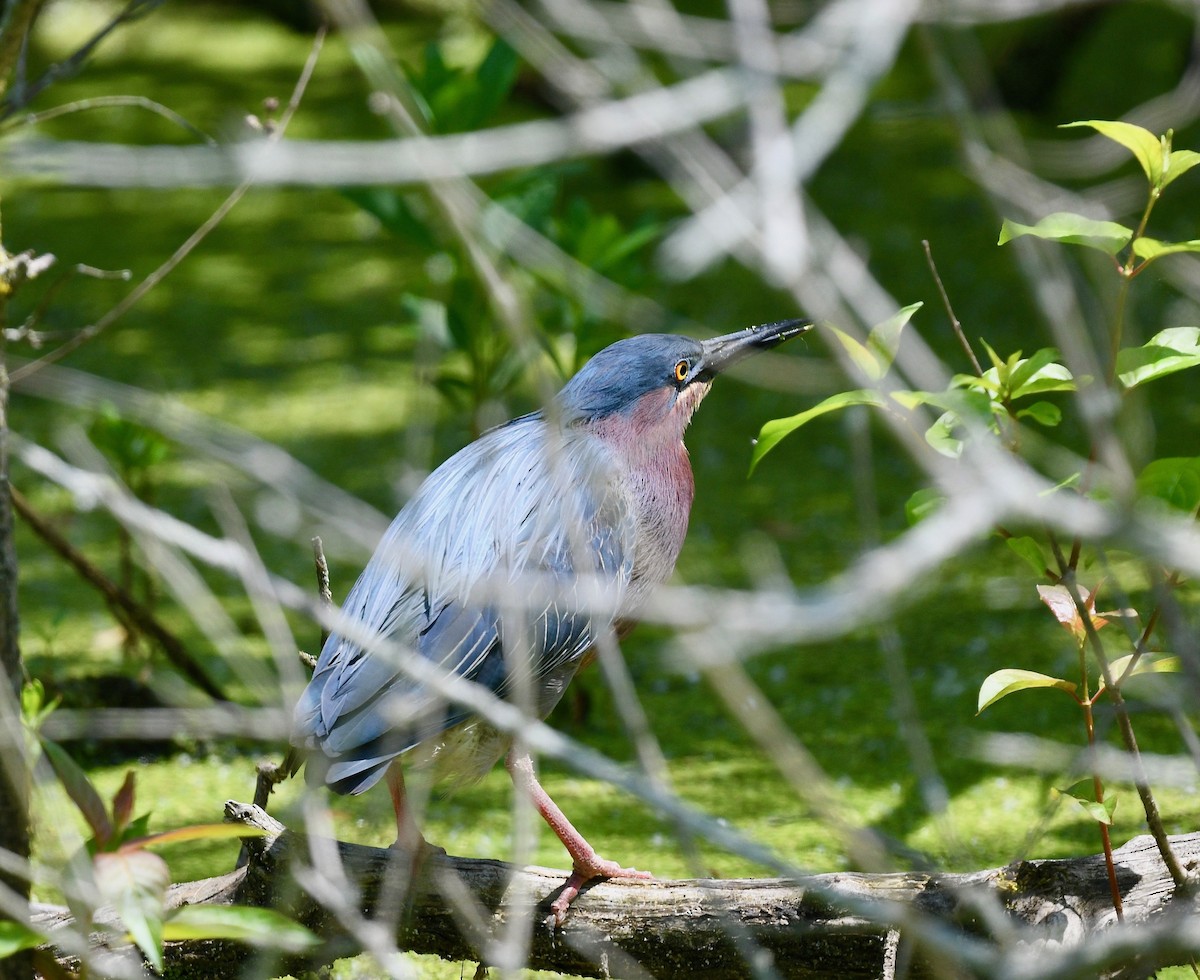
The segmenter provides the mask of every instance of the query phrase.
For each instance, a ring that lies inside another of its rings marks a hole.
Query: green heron
[[[397,647],[475,683],[545,718],[600,639],[627,625],[651,591],[671,575],[685,536],[695,486],[682,434],[718,373],[753,352],[769,349],[810,329],[808,321],[788,320],[701,341],[674,335],[645,335],[622,340],[599,352],[567,383],[546,411],[523,416],[489,431],[438,467],[393,521],[342,608],[358,625],[354,635],[387,638],[389,649],[373,650],[334,631],[323,646],[314,674],[295,709],[293,744],[308,752],[307,779],[342,794],[361,794],[386,775],[395,808],[398,844],[418,848],[425,843],[406,806],[402,764],[433,768],[435,777],[465,782],[481,778],[503,755],[515,787],[527,795],[572,856],[573,872],[550,908],[558,924],[581,887],[594,878],[651,876],[600,858],[541,787],[529,754],[513,748],[513,738],[411,676],[393,652]]]

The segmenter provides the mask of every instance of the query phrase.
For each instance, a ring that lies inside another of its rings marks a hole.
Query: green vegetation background
[[[436,395],[412,367],[417,333],[400,299],[423,288],[429,256],[395,239],[336,189],[252,191],[202,246],[115,327],[68,359],[67,366],[162,394],[280,445],[323,477],[391,516],[414,475],[470,440],[472,419]],[[1025,731],[1078,745],[1081,727],[1067,699],[1018,695],[974,718],[978,684],[993,669],[1017,665],[1054,673],[1074,662],[1068,639],[1043,610],[1015,555],[987,540],[925,581],[917,581],[896,620],[922,724],[950,796],[945,813],[930,813],[912,766],[876,638],[866,632],[826,645],[774,651],[749,665],[778,711],[831,775],[850,819],[881,830],[915,861],[958,870],[1099,850],[1094,825],[1051,799],[1057,780],[979,762],[970,747],[985,732]],[[863,117],[811,186],[814,200],[868,257],[872,271],[900,302],[926,301],[914,326],[961,369],[919,243],[928,238],[965,330],[1007,352],[1049,342],[1010,254],[994,247],[1000,218],[965,173],[955,128],[930,77],[921,36],[913,38]],[[818,338],[783,355],[810,364],[783,372],[801,388],[767,390],[723,378],[688,434],[699,490],[677,578],[693,584],[748,586],[775,560],[800,589],[844,569],[865,545],[854,494],[850,435],[839,420],[810,425],[778,448],[747,482],[750,441],[764,420],[801,411],[838,383]],[[237,5],[173,3],[112,36],[80,77],[55,85],[34,108],[102,94],[145,94],[215,134],[235,134],[266,97],[285,99],[311,44],[307,36]],[[1190,44],[1191,24],[1162,5],[1136,2],[964,34],[995,72],[996,94],[1030,136],[1061,139],[1053,125],[1079,118],[1112,118],[1176,83]],[[815,872],[847,867],[835,836],[813,818],[699,677],[670,668],[665,632],[641,628],[624,648],[680,794]],[[92,191],[3,181],[4,244],[144,277],[211,213],[225,191]],[[19,539],[24,650],[30,675],[96,705],[111,703],[117,674],[174,693],[159,658],[124,658],[116,629],[98,600],[22,527]],[[89,741],[70,745],[109,794],[132,765],[154,828],[219,819],[223,800],[250,798],[256,759],[279,754],[277,744],[219,739],[124,747]],[[689,866],[662,820],[610,788],[547,763],[547,788],[602,853],[663,876],[763,874],[740,859],[706,849],[703,869]],[[732,261],[682,285],[651,275],[646,291],[669,309],[716,332],[800,313]],[[338,37],[331,38],[288,136],[323,139],[384,137],[385,126],[366,109],[366,88]],[[666,222],[684,213],[669,191],[630,154],[563,169],[560,206],[577,197],[631,225],[647,212]],[[500,857],[509,851],[510,784],[501,770],[476,787],[432,804],[425,835],[455,854]],[[251,517],[279,504],[226,469],[177,447],[154,475],[158,504],[210,530],[212,492],[226,485]],[[188,135],[148,112],[98,108],[44,125],[58,138],[148,143],[187,141]],[[114,525],[102,514],[76,512],[67,496],[18,466],[14,482],[102,567],[115,570]],[[590,705],[569,698],[552,722],[619,760],[633,757],[598,674],[581,680]],[[464,19],[409,14],[386,25],[401,58],[418,66],[425,42],[438,38],[463,62],[480,57],[486,42]],[[904,530],[903,504],[920,478],[880,428],[872,428],[873,462],[884,536]],[[33,52],[38,63],[67,55],[114,4],[62,1],[49,7]],[[1200,411],[1182,383],[1166,382],[1155,392],[1156,452],[1194,455]],[[92,321],[126,293],[127,284],[77,279],[61,292],[43,327],[69,331]],[[275,515],[286,533],[253,532],[269,568],[304,584],[311,580],[308,524]],[[387,793],[334,801],[341,837],[381,845],[391,841]],[[15,430],[51,446],[87,413],[19,394],[11,412]],[[1145,331],[1200,322],[1196,307],[1159,282],[1138,284],[1136,317]],[[1189,175],[1156,217],[1159,238],[1195,238],[1196,180]],[[176,880],[220,873],[232,865],[230,846],[183,847],[168,855]],[[162,615],[217,677],[252,699],[186,616],[164,599]],[[245,655],[265,659],[267,647],[237,582],[209,575],[245,636]],[[51,788],[38,801],[38,847],[53,860],[64,822],[80,823]],[[326,535],[336,598],[344,595],[366,556],[354,543]],[[1196,794],[1165,790],[1160,797],[1169,832],[1196,830],[1200,807]],[[1136,719],[1146,751],[1180,752],[1175,729],[1150,711]],[[1114,843],[1144,831],[1135,795],[1119,786]],[[529,75],[506,111],[514,118],[546,112]],[[429,457],[412,459],[404,433],[414,422],[434,425]],[[536,861],[562,867],[566,856],[550,834],[542,833]],[[507,400],[509,415],[535,407],[529,387]],[[286,816],[300,786],[284,786],[272,808]],[[316,648],[315,626],[294,621],[299,645]],[[1184,130],[1174,145],[1196,148],[1196,133]],[[588,354],[613,337],[581,338]],[[800,106],[809,92],[797,85],[789,97]],[[733,145],[737,129],[716,131]]]

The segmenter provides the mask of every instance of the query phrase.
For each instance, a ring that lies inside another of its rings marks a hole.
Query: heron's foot
[[[414,842],[403,840],[399,838],[389,846],[389,849],[397,849],[431,857],[439,857],[446,856],[447,852],[443,847],[429,843],[425,838],[421,837],[414,847]]]
[[[388,848],[406,856],[411,864],[410,871],[413,878],[417,877],[431,859],[436,859],[448,856],[446,850],[439,846],[431,844],[422,836],[418,834],[416,840],[399,838]]]
[[[561,926],[565,920],[569,906],[587,884],[596,879],[629,878],[643,880],[653,880],[653,874],[633,868],[624,868],[614,861],[602,859],[593,852],[580,860],[576,860],[572,871],[558,896],[550,906],[551,916],[555,926]]]

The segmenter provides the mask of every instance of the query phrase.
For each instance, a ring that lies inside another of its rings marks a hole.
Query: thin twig
[[[235,188],[213,213],[165,262],[152,272],[123,299],[98,320],[80,331],[66,343],[41,357],[11,372],[11,382],[16,383],[47,365],[59,361],[99,334],[128,311],[182,262],[190,253],[227,215],[253,185],[252,181],[246,180]],[[269,141],[278,141],[283,135],[300,102],[314,71],[325,37],[325,31],[323,27],[315,35],[311,51],[286,107],[279,120],[277,127],[265,138]]]
[[[258,762],[254,803],[265,811],[270,796],[275,786],[298,771],[303,761],[301,754],[294,748],[289,748],[281,764],[266,760]],[[330,586],[328,565],[323,550],[323,544],[320,536],[314,536],[311,540],[314,558],[314,563],[321,605],[328,610],[333,609],[333,600]],[[297,651],[300,660],[310,673],[315,670],[317,660],[305,651]],[[244,844],[235,867],[242,867],[249,857]],[[321,646],[323,647],[329,633],[323,626],[321,633]]]
[[[1103,849],[1107,877],[1113,906],[1118,922],[1124,922],[1124,907],[1115,865],[1109,827],[1105,821],[1097,821]],[[1085,643],[1077,643],[1081,680],[1082,697],[1078,699],[1083,715],[1088,746],[1091,753],[1095,752],[1095,726],[1092,700],[1088,695],[1088,677]],[[1093,793],[1096,804],[1104,805],[1104,785],[1100,774],[1093,761],[1092,781]],[[1085,606],[1079,613],[1080,617],[1090,619],[1091,611]]]
[[[169,661],[198,687],[215,700],[224,701],[229,700],[220,686],[211,679],[178,638],[163,626],[153,613],[126,592],[99,570],[43,517],[32,506],[15,487],[9,487],[14,509],[37,535],[69,564],[89,584],[98,590],[109,605],[120,612],[119,618],[130,623],[159,646]]]
[[[922,239],[922,244],[930,270],[952,327],[957,338],[973,367],[977,376],[982,376],[984,372],[954,311],[933,257],[929,240]]]
[[[299,771],[304,761],[304,757],[299,749],[289,746],[281,762],[277,763],[270,760],[261,760],[256,766],[256,781],[254,797],[254,804],[265,812],[274,787]],[[297,651],[300,660],[310,673],[315,670],[316,662],[315,658],[303,651]],[[248,860],[249,853],[243,841],[234,869],[244,867]],[[313,540],[319,543],[319,537]]]
[[[64,270],[62,274],[50,284],[33,310],[19,328],[9,329],[6,334],[6,340],[26,343],[36,350],[49,341],[74,335],[68,331],[38,331],[34,329],[43,319],[62,289],[77,276],[82,275],[94,279],[128,281],[132,275],[129,270],[102,270],[79,262]]]
[[[133,95],[110,95],[78,100],[52,107],[42,111],[11,119],[0,127],[4,129],[19,125],[36,125],[65,115],[97,108],[132,107],[142,108],[159,115],[194,135],[210,146],[218,146],[217,141],[177,112],[162,104],[145,96]]]

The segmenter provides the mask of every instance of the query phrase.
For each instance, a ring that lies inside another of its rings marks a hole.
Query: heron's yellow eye
[[[690,369],[690,363],[686,360],[681,360],[675,365],[674,372],[674,377],[677,382],[682,383],[686,378]]]

